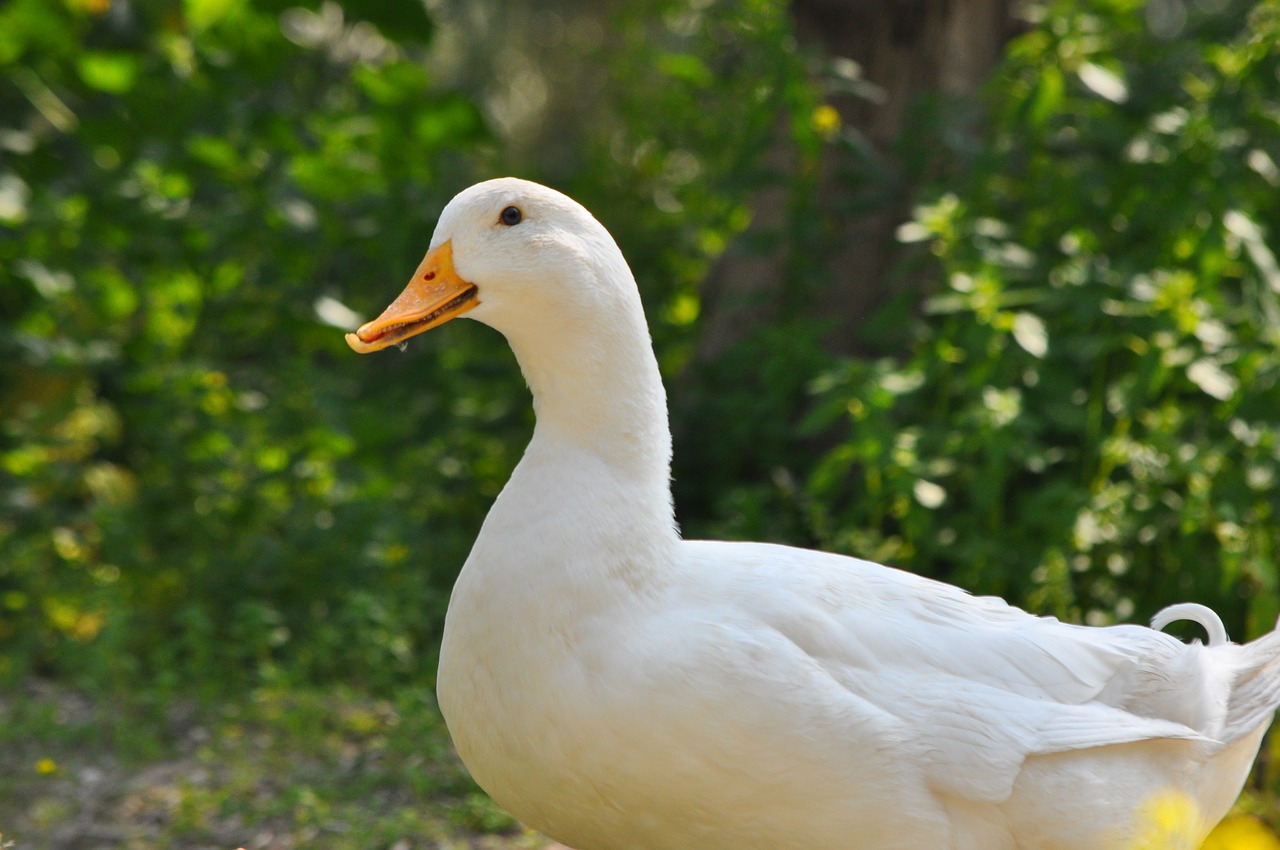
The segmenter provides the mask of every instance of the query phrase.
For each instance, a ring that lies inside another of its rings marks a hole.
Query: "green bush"
[[[382,4],[279,6],[233,2],[51,4],[20,0],[0,10],[0,66],[7,81],[0,110],[21,120],[6,130],[0,257],[0,499],[0,667],[114,681],[232,683],[271,674],[384,683],[431,658],[445,588],[468,549],[474,525],[506,475],[529,423],[518,380],[496,340],[447,330],[424,342],[432,357],[352,356],[335,326],[353,323],[347,303],[367,317],[377,313],[408,278],[443,205],[472,167],[458,152],[481,150],[490,139],[473,104],[432,84],[420,56],[431,29],[423,16],[380,31],[364,23]]]
[[[818,538],[835,546],[1030,604],[1033,608],[1098,623],[1148,616],[1165,603],[1193,599],[1216,607],[1238,638],[1271,628],[1276,618],[1280,444],[1280,275],[1271,246],[1280,230],[1279,172],[1280,4],[1259,3],[1191,13],[1174,39],[1135,2],[1044,5],[1038,25],[1014,42],[988,93],[989,121],[976,156],[963,158],[899,237],[930,242],[944,279],[926,301],[905,360],[848,363],[817,380],[811,430],[846,427],[848,435],[828,451],[803,484],[804,520]]]

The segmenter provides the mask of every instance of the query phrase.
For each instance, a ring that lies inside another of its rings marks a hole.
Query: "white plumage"
[[[377,350],[463,313],[504,333],[531,387],[538,420],[530,446],[490,513],[457,582],[447,616],[438,680],[440,704],[460,754],[480,785],[517,818],[578,850],[825,850],[919,848],[938,850],[1194,848],[1235,801],[1280,696],[1280,639],[1273,633],[1243,647],[1228,642],[1217,615],[1199,605],[1174,606],[1157,616],[1156,625],[1192,618],[1208,630],[1209,644],[1188,644],[1142,626],[1087,628],[1032,616],[1005,603],[862,560],[774,545],[681,540],[675,527],[669,485],[670,440],[663,389],[632,275],[609,233],[577,203],[536,183],[501,178],[458,194],[445,210],[415,281],[384,315],[347,338],[357,351]]]

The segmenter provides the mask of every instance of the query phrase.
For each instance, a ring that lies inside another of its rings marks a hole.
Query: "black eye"
[[[500,221],[503,225],[510,226],[514,226],[520,223],[523,219],[523,215],[520,209],[515,206],[508,206],[501,212]]]

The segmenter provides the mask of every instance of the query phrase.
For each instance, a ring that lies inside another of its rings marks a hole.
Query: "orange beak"
[[[451,242],[446,242],[426,255],[410,282],[403,291],[379,317],[345,336],[347,344],[357,353],[368,353],[383,349],[438,326],[472,309],[479,303],[476,286],[458,276],[454,269]]]

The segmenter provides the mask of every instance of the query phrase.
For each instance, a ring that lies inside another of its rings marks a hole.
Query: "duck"
[[[460,316],[484,323],[505,335],[531,392],[536,424],[526,450],[485,519],[450,595],[439,658],[437,700],[458,754],[479,786],[520,822],[575,850],[1193,850],[1237,800],[1280,699],[1280,639],[1274,631],[1245,644],[1232,643],[1215,612],[1194,602],[1171,606],[1144,625],[1082,626],[1028,613],[1002,601],[866,560],[775,544],[683,539],[676,523],[670,484],[672,446],[664,388],[635,279],[613,237],[584,207],[558,191],[518,178],[499,178],[466,188],[444,207],[425,255],[406,288],[381,315],[345,337],[356,353],[378,352]],[[1206,640],[1180,641],[1161,630],[1176,619],[1201,624]]]

